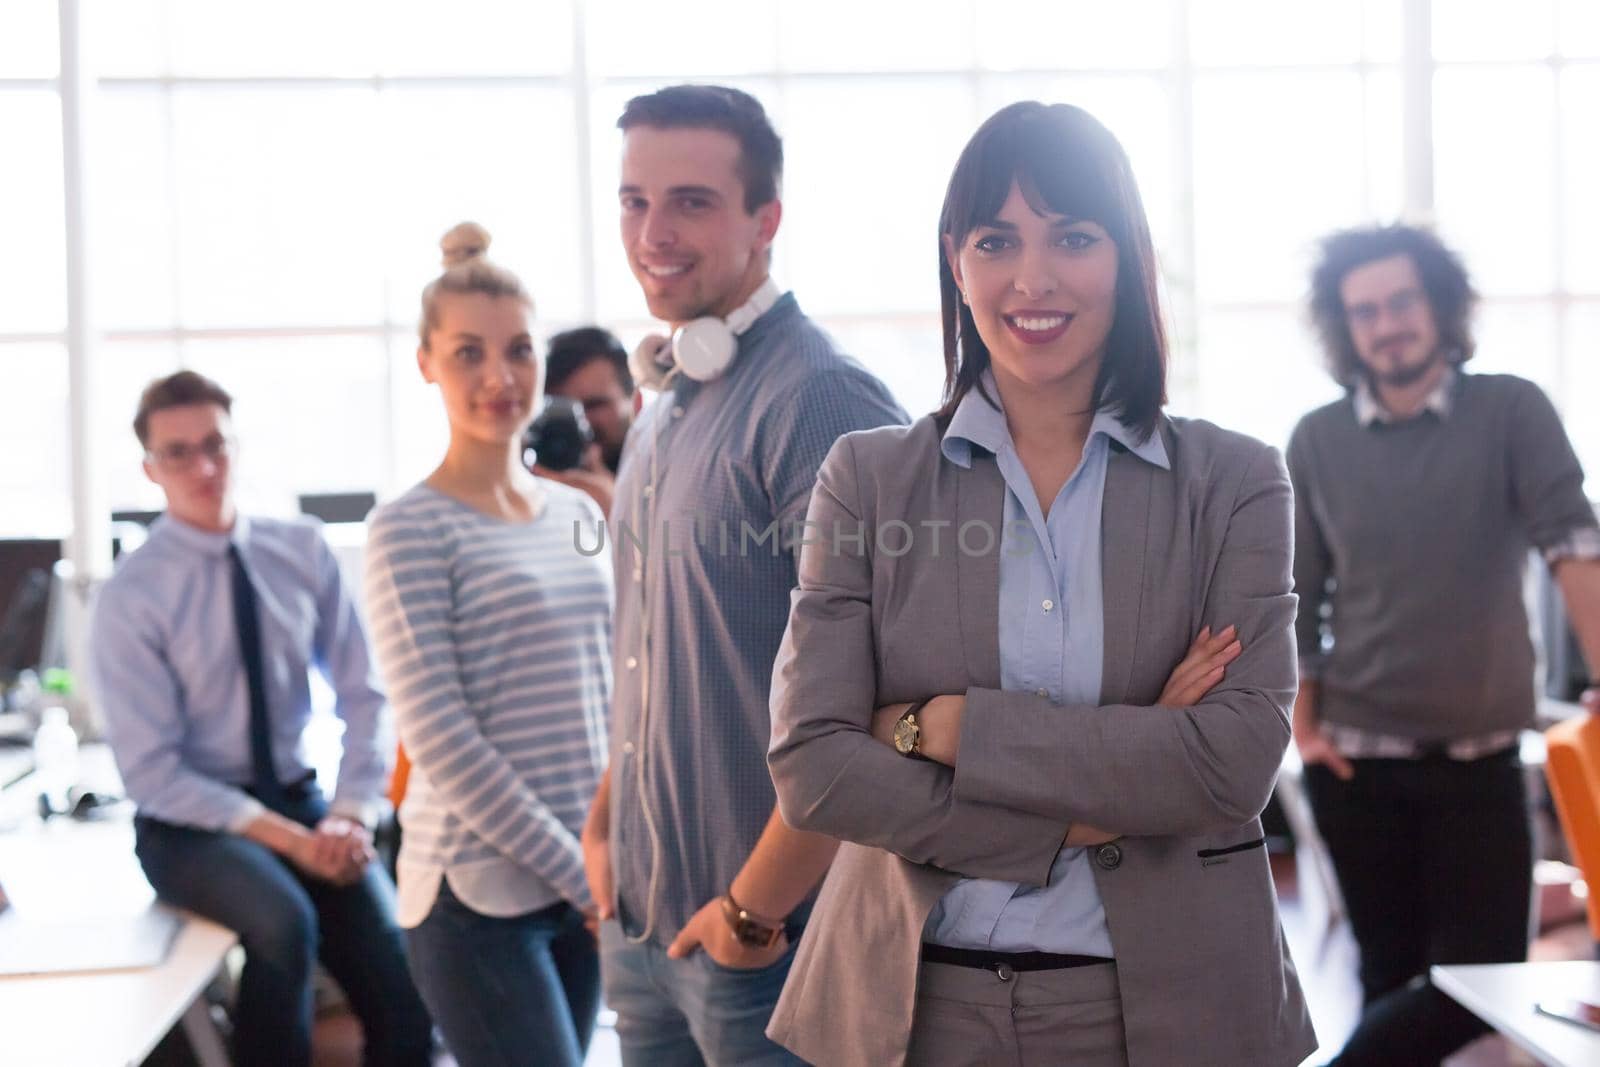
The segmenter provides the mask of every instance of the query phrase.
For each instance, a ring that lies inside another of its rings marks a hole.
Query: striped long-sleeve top
[[[400,813],[404,834],[398,865],[400,923],[417,926],[432,908],[442,877],[466,905],[483,914],[511,917],[561,901],[590,905],[578,836],[606,759],[606,724],[611,688],[609,649],[612,582],[609,560],[592,552],[601,515],[585,493],[543,481],[545,504],[532,522],[510,523],[489,516],[422,484],[374,512],[366,552],[366,596],[374,646],[412,771]]]

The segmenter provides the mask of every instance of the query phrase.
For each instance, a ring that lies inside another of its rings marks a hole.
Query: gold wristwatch
[[[924,760],[928,758],[921,753],[922,731],[916,717],[931,698],[926,698],[912,704],[896,721],[893,732],[893,743],[897,752],[906,757]]]

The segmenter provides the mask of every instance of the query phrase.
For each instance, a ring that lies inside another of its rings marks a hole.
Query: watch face
[[[748,918],[743,918],[734,932],[736,940],[745,946],[764,949],[771,947],[782,933],[782,927],[767,927]]]
[[[920,734],[920,729],[913,718],[902,718],[895,723],[893,738],[895,747],[900,754],[909,755],[915,751]]]

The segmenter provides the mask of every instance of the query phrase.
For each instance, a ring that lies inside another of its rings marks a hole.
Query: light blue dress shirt
[[[1093,420],[1079,465],[1061,489],[1046,518],[1016,451],[1003,412],[974,389],[961,400],[941,443],[947,460],[970,468],[975,446],[992,454],[1007,487],[999,573],[999,642],[1002,690],[1032,692],[1059,705],[1100,703],[1104,648],[1101,557],[1102,502],[1111,443],[1165,470],[1170,464],[1159,434],[1143,442],[1113,415],[1102,410]],[[1037,888],[983,878],[961,880],[935,907],[925,927],[925,940],[947,946],[1010,952],[1040,951],[1114,957],[1103,908],[1085,848],[1062,848],[1052,867],[1047,887]],[[1000,396],[990,375],[985,374],[984,388],[998,405]]]
[[[344,722],[343,753],[331,810],[361,819],[386,785],[393,736],[362,625],[330,549],[315,522],[238,518],[231,533],[209,533],[165,515],[155,521],[145,544],[123,559],[96,599],[91,626],[92,692],[127,791],[145,817],[215,831],[239,831],[262,812],[262,805],[240,788],[252,781],[247,683],[235,624],[228,545],[235,542],[256,589],[274,764],[280,782],[301,780],[312,769],[302,739],[312,713],[309,669],[321,669],[337,695],[337,713]]]

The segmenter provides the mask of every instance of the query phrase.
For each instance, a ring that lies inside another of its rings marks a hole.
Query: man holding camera
[[[603,328],[591,326],[561,332],[550,339],[545,362],[545,395],[552,401],[528,429],[527,445],[536,455],[536,473],[585,490],[609,516],[622,452],[629,429],[643,402],[628,366],[628,356],[619,339]]]

